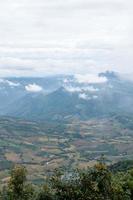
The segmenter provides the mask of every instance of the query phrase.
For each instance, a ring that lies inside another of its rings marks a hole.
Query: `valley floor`
[[[102,119],[97,119],[86,121],[56,122],[48,122],[40,123],[28,121],[6,118],[0,118],[0,152],[1,150],[0,159],[0,179],[2,183],[6,182],[8,178],[9,174],[9,170],[13,165],[17,163],[26,166],[29,175],[28,179],[36,183],[41,183],[44,179],[46,174],[51,172],[56,168],[63,168],[67,169],[82,168],[80,169],[86,168],[89,166],[93,166],[102,155],[104,155],[106,163],[109,164],[116,162],[120,160],[133,159],[133,132],[132,127],[126,124],[122,123],[118,117],[114,117],[110,118]]]

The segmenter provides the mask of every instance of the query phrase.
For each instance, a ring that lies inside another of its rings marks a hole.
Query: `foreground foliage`
[[[131,169],[127,171],[117,172],[112,172],[106,165],[102,163],[98,163],[92,168],[85,170],[76,170],[70,173],[58,171],[58,170],[47,180],[43,186],[36,186],[32,184],[28,183],[26,176],[27,174],[25,167],[21,166],[17,166],[11,171],[11,175],[9,180],[6,186],[3,186],[1,191],[0,198],[2,200],[133,200],[133,170]]]

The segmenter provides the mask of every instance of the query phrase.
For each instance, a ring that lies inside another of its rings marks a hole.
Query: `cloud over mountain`
[[[40,86],[34,83],[32,84],[26,85],[25,88],[28,92],[34,92],[32,93],[40,92],[44,89]]]
[[[107,78],[105,77],[101,77],[97,74],[88,74],[84,75],[79,74],[75,75],[75,78],[77,82],[82,83],[89,83],[87,84],[92,83],[103,83],[107,82]]]
[[[8,79],[0,79],[0,84],[3,83],[1,84],[6,84],[12,87],[15,87],[20,86],[20,83],[7,80]]]

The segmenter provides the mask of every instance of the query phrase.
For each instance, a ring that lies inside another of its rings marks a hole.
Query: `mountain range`
[[[58,76],[39,78],[4,78],[0,79],[0,116],[7,116],[33,120],[68,120],[75,119],[86,120],[92,118],[99,118],[112,115],[114,113],[126,113],[133,114],[133,82],[123,78],[118,74],[114,72],[106,72],[96,75],[79,75],[71,76],[73,75]]]

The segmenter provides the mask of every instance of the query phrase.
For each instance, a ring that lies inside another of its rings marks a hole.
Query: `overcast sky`
[[[119,71],[123,73],[133,73],[133,4],[133,0],[0,0],[0,76],[41,76],[57,74],[61,74],[82,73],[82,74],[99,72],[107,69],[112,70]]]

